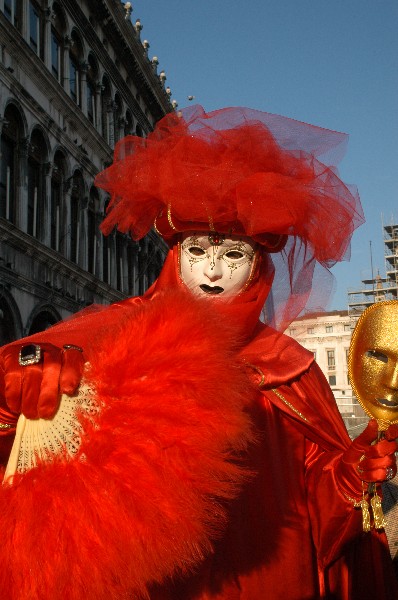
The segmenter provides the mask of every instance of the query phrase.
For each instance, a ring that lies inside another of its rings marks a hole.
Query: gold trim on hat
[[[171,203],[168,204],[167,213],[167,219],[170,226],[172,230],[178,232],[177,228],[174,225],[171,216]]]

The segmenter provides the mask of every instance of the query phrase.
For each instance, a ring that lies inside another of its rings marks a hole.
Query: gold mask
[[[398,301],[392,301],[378,302],[366,309],[359,319],[352,336],[348,365],[350,381],[353,389],[362,407],[368,415],[378,420],[380,429],[385,429],[389,423],[398,423]]]

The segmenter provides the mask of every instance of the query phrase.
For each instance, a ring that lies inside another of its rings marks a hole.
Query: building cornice
[[[114,302],[127,298],[127,295],[116,290],[93,275],[84,270],[77,265],[66,259],[58,252],[46,246],[31,236],[22,231],[5,219],[0,218],[0,242],[5,242],[19,252],[28,256],[34,256],[35,261],[47,267],[72,281],[92,294],[97,294],[102,296],[108,302]],[[70,300],[75,309],[81,307],[81,303]],[[46,293],[48,298],[49,289],[43,282],[42,287],[47,290]],[[18,287],[20,287],[21,280],[21,276],[13,274],[18,278]],[[3,273],[7,273],[7,267],[2,267]],[[9,270],[10,274],[12,273],[11,267]]]
[[[100,25],[131,76],[138,85],[140,94],[151,113],[156,121],[173,110],[170,100],[145,53],[140,40],[135,31],[131,22],[125,20],[123,6],[119,0],[108,2],[104,0],[88,0],[87,4],[90,8],[94,17]],[[113,62],[83,11],[75,0],[64,0],[64,6],[80,29],[86,41],[97,55],[111,79],[115,82],[118,90],[132,110],[139,123],[145,131],[151,130],[152,126],[139,104],[133,96],[130,89]]]

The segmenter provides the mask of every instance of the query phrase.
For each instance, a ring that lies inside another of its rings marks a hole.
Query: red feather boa
[[[152,583],[160,583],[167,577],[186,572],[211,551],[212,543],[225,522],[225,501],[237,495],[240,485],[247,475],[238,459],[253,436],[244,408],[255,392],[235,359],[236,344],[232,327],[215,314],[209,302],[200,302],[174,292],[172,296],[159,295],[141,305],[134,306],[123,321],[97,338],[87,354],[91,365],[87,377],[95,386],[102,409],[94,425],[84,421],[85,434],[77,459],[44,464],[14,479],[13,484],[0,489],[1,541],[0,597],[9,600],[101,600],[149,597],[148,589]]]

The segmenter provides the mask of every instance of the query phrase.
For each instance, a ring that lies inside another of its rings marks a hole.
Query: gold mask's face
[[[398,301],[376,303],[363,313],[357,324],[352,338],[349,356],[349,371],[351,383],[360,403],[366,412],[374,418],[392,422],[398,422]]]

